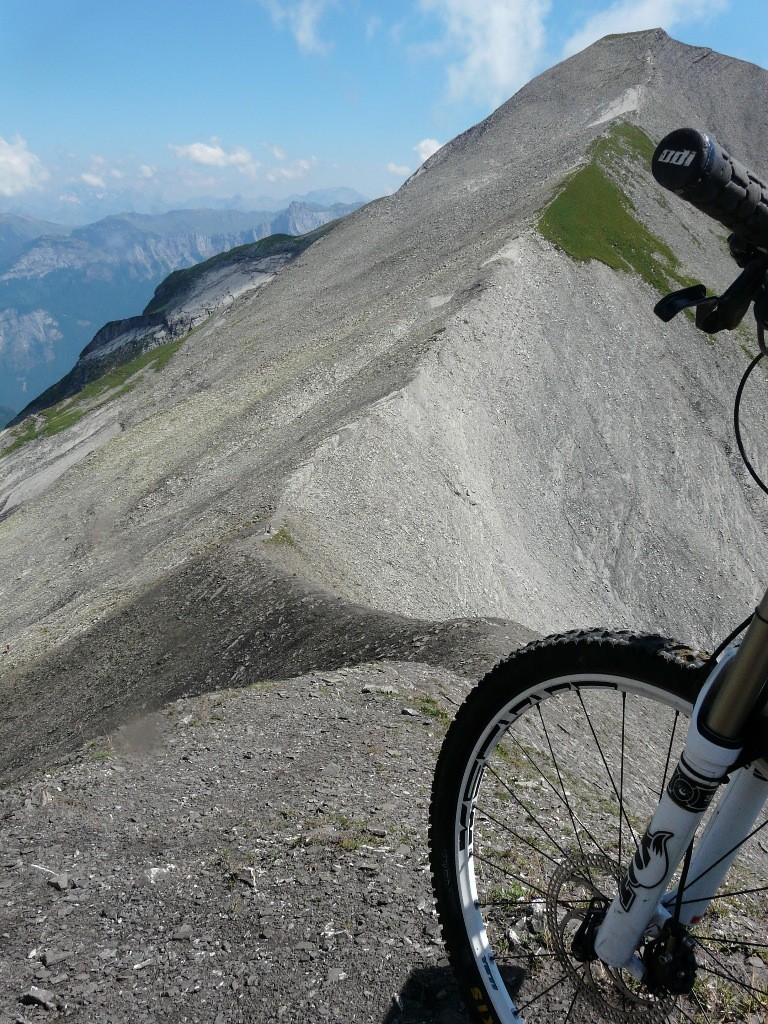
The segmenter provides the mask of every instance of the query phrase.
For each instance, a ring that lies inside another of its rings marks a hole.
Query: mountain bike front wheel
[[[765,1023],[768,1008],[765,880],[768,876],[768,835],[758,831],[732,869],[708,916],[692,931],[696,942],[697,980],[692,994],[676,997],[651,993],[625,972],[575,958],[572,942],[595,898],[608,904],[667,783],[685,741],[688,717],[707,672],[705,656],[661,637],[594,631],[538,640],[501,663],[471,692],[448,731],[437,765],[431,805],[430,852],[434,888],[445,943],[470,1016],[480,1024],[576,1024],[583,1021]]]

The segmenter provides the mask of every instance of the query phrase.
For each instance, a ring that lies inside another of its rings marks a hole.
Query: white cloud
[[[0,136],[0,195],[9,196],[17,195],[29,190],[39,188],[49,175],[39,158],[28,149],[26,141],[18,136],[10,143]]]
[[[275,0],[259,0],[261,6],[267,10],[276,24],[286,23],[293,34],[300,49],[308,53],[327,53],[331,48],[331,44],[322,39],[319,34],[319,23],[328,8],[336,6],[336,0]]]
[[[110,176],[116,179],[121,179],[125,176],[123,172],[115,168],[110,170]]]
[[[106,188],[106,183],[102,177],[89,173],[83,173],[81,176],[81,180],[88,185],[95,188]]]
[[[551,5],[550,0],[466,0],[419,0],[423,11],[434,14],[442,23],[445,33],[445,49],[456,53],[458,59],[448,65],[449,98],[454,101],[469,97],[494,106],[506,99],[529,79],[535,71],[545,43],[544,19]]]
[[[138,168],[138,174],[141,179],[148,180],[153,179],[156,173],[156,169],[153,165],[141,164]]]
[[[274,182],[282,180],[294,180],[304,177],[311,169],[317,161],[317,158],[313,156],[309,160],[299,159],[293,161],[287,165],[276,167],[267,172],[266,177],[270,182]]]
[[[413,147],[413,151],[417,154],[420,164],[424,162],[443,146],[436,139],[427,138],[420,141],[417,145]]]
[[[195,163],[222,168],[233,166],[245,166],[253,162],[250,152],[243,147],[235,146],[228,152],[218,143],[211,144],[198,142],[183,146],[168,144],[171,151],[180,158],[189,160]]]
[[[400,176],[407,176],[410,172],[410,168],[407,166],[399,166],[391,162],[387,163],[387,171],[393,174]]]
[[[704,19],[729,7],[729,0],[617,0],[611,5],[589,17],[581,29],[568,39],[563,50],[563,56],[571,56],[607,34],[623,33],[661,27],[669,31],[679,24]]]
[[[216,139],[212,139],[210,143],[197,142],[184,146],[169,144],[169,149],[178,157],[201,165],[223,169],[228,168],[235,168],[241,173],[255,177],[260,164],[254,160],[250,151],[240,146],[234,146],[228,151],[224,149]]]
[[[285,150],[278,145],[272,145],[264,144],[265,146],[274,158],[281,161],[285,160],[287,155]]]

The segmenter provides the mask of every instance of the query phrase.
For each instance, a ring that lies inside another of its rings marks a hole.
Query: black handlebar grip
[[[768,186],[705,134],[694,129],[684,128],[668,134],[657,147],[652,160],[652,173],[659,184],[680,196],[758,248],[768,252]]]

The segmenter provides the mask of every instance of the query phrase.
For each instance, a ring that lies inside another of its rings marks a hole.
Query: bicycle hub
[[[647,944],[642,957],[645,970],[644,983],[650,992],[677,995],[689,993],[693,988],[697,966],[693,948],[694,943],[684,926],[670,919],[665,924],[658,937]]]

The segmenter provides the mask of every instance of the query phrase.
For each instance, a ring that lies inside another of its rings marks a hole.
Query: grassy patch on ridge
[[[627,122],[619,122],[591,146],[589,162],[568,178],[560,192],[540,215],[538,227],[541,234],[574,259],[581,261],[597,260],[616,270],[635,272],[661,294],[675,287],[695,283],[683,273],[679,261],[669,246],[656,236],[641,222],[631,201],[616,183],[611,172],[640,163],[648,168],[654,149],[653,143],[639,128]]]

